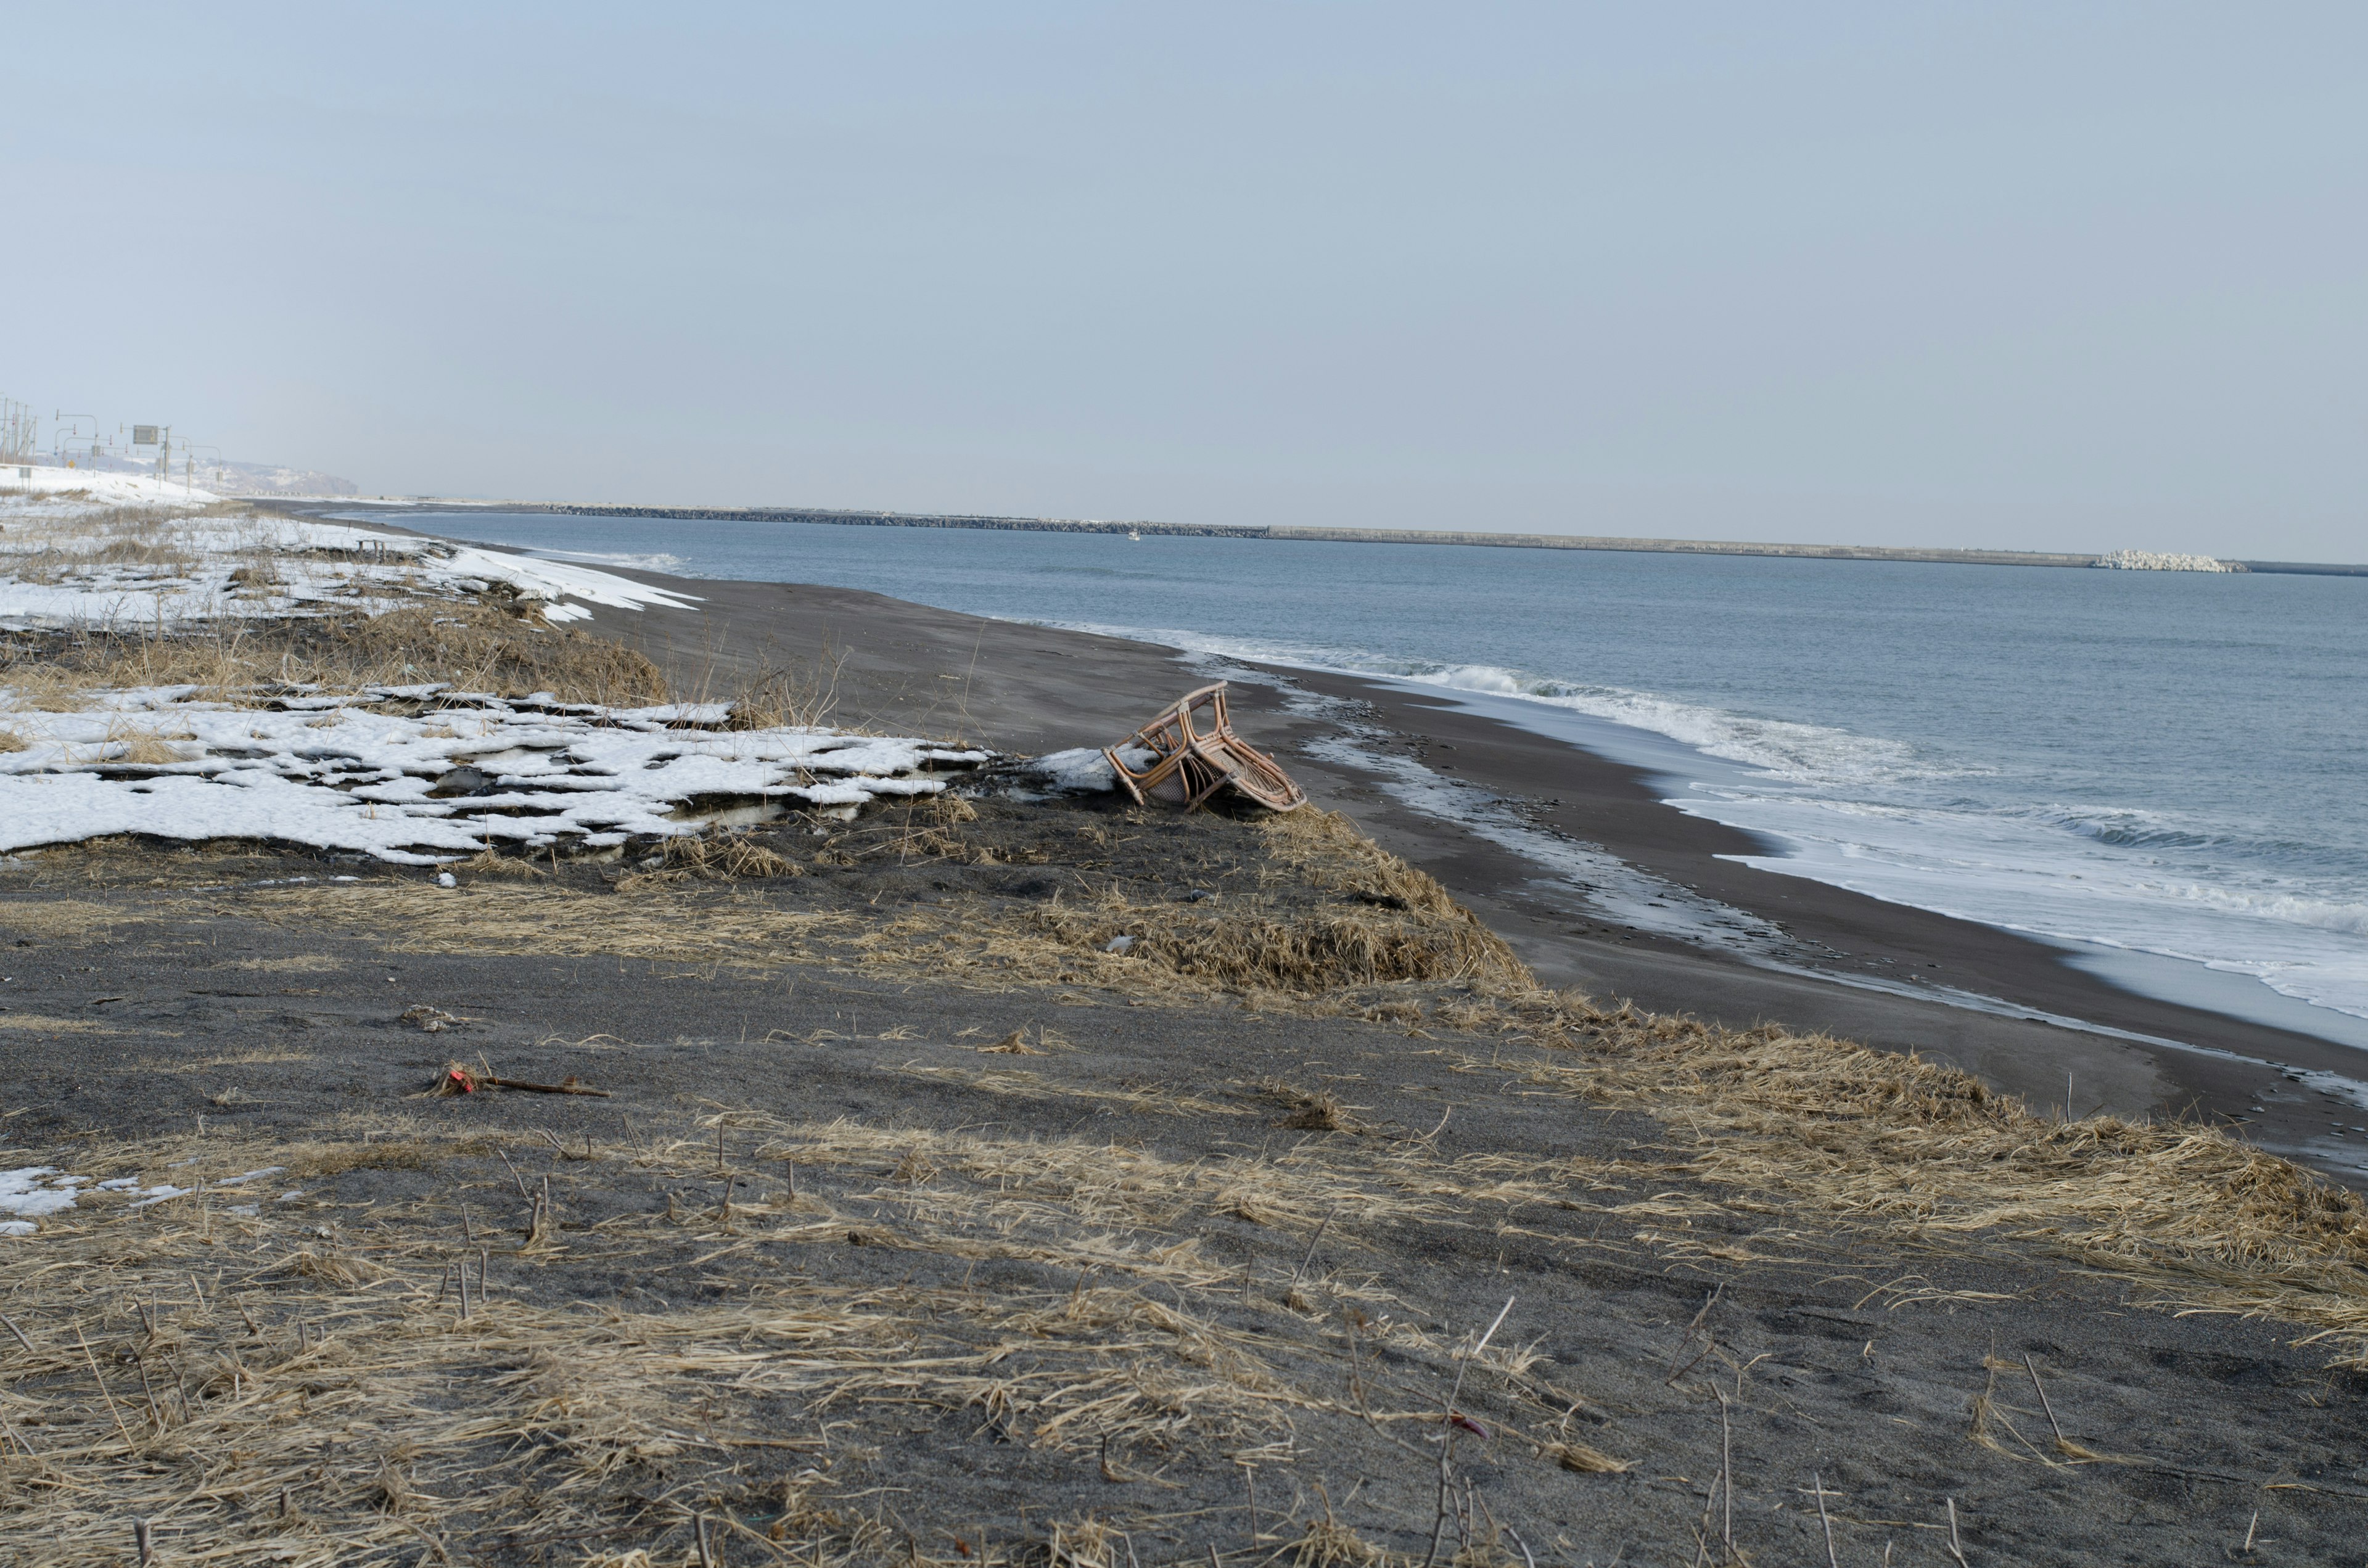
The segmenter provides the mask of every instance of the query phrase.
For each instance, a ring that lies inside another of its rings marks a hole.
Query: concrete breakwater
[[[507,502],[478,505],[493,509],[565,515],[887,527],[1398,544],[1779,557],[1827,560],[2078,568],[2099,567],[2151,552],[2059,552],[1694,540],[1624,537],[1405,529],[1210,525],[966,515],[936,515],[789,507],[716,507]],[[2368,564],[2224,561],[2196,570],[2368,576]]]

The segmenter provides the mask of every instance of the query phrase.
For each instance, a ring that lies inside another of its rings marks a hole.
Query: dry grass
[[[732,881],[792,877],[803,874],[803,869],[764,845],[750,841],[744,834],[728,832],[707,835],[677,837],[666,842],[659,852],[667,867],[678,869],[695,879]]]
[[[997,926],[958,905],[870,925],[851,915],[793,913],[750,902],[480,890],[462,901],[408,887],[273,892],[257,903],[367,922],[400,946],[582,952],[734,963],[824,962],[935,976],[983,987],[1086,983],[1184,1002],[1221,986],[1267,987],[1281,1005],[1369,1010],[1356,990],[1378,980],[1464,983],[1473,994],[1433,999],[1431,1026],[1497,1032],[1557,1049],[1525,1070],[1529,1081],[1650,1112],[1687,1142],[1696,1175],[1843,1222],[1938,1242],[1992,1237],[2038,1244],[2140,1280],[2169,1301],[2214,1311],[2272,1313],[2334,1335],[2345,1360],[2368,1366],[2368,1209],[2358,1197],[2214,1130],[2189,1125],[2050,1121],[1964,1074],[1912,1059],[1776,1028],[1736,1032],[1536,991],[1492,937],[1465,943],[1468,915],[1438,914],[1429,888],[1308,811],[1278,819],[1269,832],[1338,884],[1402,898],[1406,910],[1372,905],[1371,926],[1347,945],[1329,914],[1294,923],[1243,906],[1224,915],[1135,916],[1136,947],[1124,957],[1099,950],[1123,926],[1108,905],[1022,911]],[[1318,1098],[1291,1110],[1311,1128],[1349,1125]],[[1411,1024],[1412,999],[1381,1002],[1392,1024]]]
[[[449,869],[476,877],[490,876],[533,882],[543,879],[549,874],[520,856],[501,854],[489,846],[474,856],[450,864]]]
[[[824,961],[832,951],[825,939],[853,934],[860,924],[848,915],[780,909],[752,900],[701,898],[680,892],[649,891],[619,897],[552,885],[466,888],[459,894],[406,880],[347,887],[299,887],[266,890],[245,900],[244,912],[275,924],[347,930],[374,937],[390,951],[476,951],[525,954],[608,955],[631,959],[722,962],[738,967],[770,968],[789,961]]]
[[[1691,1146],[1691,1174],[1857,1226],[1955,1247],[2000,1241],[2038,1245],[2138,1283],[2174,1308],[2278,1317],[2312,1327],[2338,1346],[2340,1364],[2368,1367],[2368,1201],[2216,1129],[2181,1122],[2135,1123],[2107,1116],[2070,1122],[2044,1117],[1954,1068],[1772,1027],[1739,1031],[1542,993],[1496,1014],[1506,1027],[1584,1056],[1571,1064],[1548,1056],[1526,1069],[1524,1080],[1652,1112]]]
[[[1202,915],[1170,904],[1136,904],[1114,891],[1099,903],[1045,911],[1036,922],[1057,940],[1098,952],[1121,935],[1133,939],[1125,958],[1222,987],[1315,993],[1402,983],[1470,983],[1486,990],[1533,990],[1537,983],[1509,947],[1437,882],[1360,833],[1348,817],[1315,808],[1302,808],[1261,822],[1271,860],[1269,881],[1292,881],[1348,898],[1348,906],[1265,913],[1254,903]]]
[[[1208,915],[1188,913],[1171,904],[1142,905],[1113,894],[1094,904],[1054,907],[1034,916],[1039,927],[1066,948],[1096,955],[1121,936],[1134,938],[1123,957],[1139,965],[1156,965],[1209,987],[1310,993],[1409,982],[1480,983],[1492,988],[1527,979],[1526,970],[1496,936],[1467,915],[1459,918],[1380,909],[1266,914],[1247,904]]]
[[[157,917],[154,912],[83,899],[57,898],[14,898],[0,905],[0,927],[63,941],[93,942],[108,940],[122,926],[149,923]]]
[[[51,585],[101,569],[131,569],[127,575],[178,579],[198,566],[200,559],[178,536],[169,518],[144,508],[110,508],[64,522],[43,522],[31,547],[0,548],[0,572],[30,584]]]
[[[1586,1444],[1565,1441],[1548,1445],[1547,1456],[1563,1468],[1578,1473],[1594,1474],[1609,1474],[1624,1473],[1632,1468],[1630,1462],[1618,1460]]]
[[[152,727],[118,722],[110,722],[105,743],[113,749],[108,760],[125,765],[155,767],[167,766],[186,760],[187,754],[172,744],[172,740],[194,738],[185,734],[177,737],[166,736]]]
[[[844,656],[825,651],[816,662],[766,666],[743,677],[729,695],[730,726],[736,729],[761,729],[785,727],[819,727],[828,723],[837,708],[837,684]]]
[[[1800,1218],[1920,1245],[2038,1247],[2137,1282],[2153,1299],[2180,1308],[2277,1316],[2323,1334],[2342,1363],[2368,1367],[2368,1204],[2295,1166],[2204,1126],[2045,1119],[1965,1074],[1915,1059],[1773,1028],[1736,1031],[1537,990],[1493,939],[1457,946],[1469,919],[1429,883],[1310,811],[1273,821],[1277,879],[1295,875],[1404,903],[1358,904],[1379,932],[1347,949],[1326,936],[1328,906],[1296,921],[1245,899],[1223,914],[1165,904],[1125,957],[1099,950],[1113,928],[1109,906],[1007,909],[999,918],[962,903],[880,917],[780,908],[755,897],[664,889],[624,899],[554,887],[477,888],[458,896],[406,882],[270,890],[243,903],[269,918],[370,931],[392,949],[592,954],[762,967],[790,963],[848,966],[1002,990],[1077,984],[1186,1005],[1232,984],[1258,1002],[1370,1017],[1388,1026],[1497,1034],[1517,1059],[1473,1068],[1656,1118],[1691,1175]],[[1572,1178],[1465,1169],[1452,1180],[1457,1201],[1590,1201],[1556,1189]],[[98,930],[133,916],[104,906],[46,901],[12,907],[9,921],[24,930]],[[1304,1130],[1352,1129],[1356,1112],[1319,1093],[1283,1101]],[[989,1093],[1032,1096],[1041,1086],[1018,1074],[977,1077]],[[1691,1199],[1660,1214],[1627,1208],[1638,1221],[1682,1220]],[[1375,977],[1396,975],[1400,988],[1377,999],[1368,990]],[[1388,942],[1427,960],[1387,961]]]
[[[1124,960],[1160,968],[1211,986],[1308,994],[1408,983],[1471,984],[1489,992],[1533,990],[1536,982],[1511,949],[1430,877],[1377,847],[1340,814],[1304,808],[1266,819],[1261,824],[1272,862],[1267,880],[1315,887],[1343,901],[1314,908],[1246,901],[1201,914],[1193,906],[1135,903],[1114,888],[1096,903],[1051,908],[1035,916],[1034,924],[1063,944],[1098,954],[1118,937],[1131,937]]]
[[[119,1032],[108,1026],[86,1019],[73,1019],[36,1014],[11,1011],[0,1014],[0,1029],[27,1032],[111,1034]]]
[[[204,699],[236,702],[301,683],[331,691],[444,683],[460,689],[518,697],[548,690],[564,701],[635,706],[666,700],[667,686],[655,665],[638,652],[580,631],[554,628],[482,605],[438,602],[368,616],[219,622],[188,631],[144,632],[89,629],[0,640],[0,685],[17,706],[47,710],[79,708],[97,691],[141,687],[193,686]]]
[[[414,884],[276,890],[248,905],[276,920],[314,919],[381,932],[395,949],[590,953],[755,965],[818,960],[1001,987],[1018,983],[1087,983],[1138,995],[1244,991],[1305,1000],[1347,988],[1419,981],[1527,988],[1533,983],[1507,947],[1419,874],[1400,866],[1395,881],[1412,893],[1402,909],[1370,903],[1298,909],[1245,901],[1196,915],[1189,906],[1133,904],[1116,894],[1094,904],[995,913],[977,905],[939,905],[882,920],[777,907],[756,899],[718,901],[686,886],[694,880],[794,877],[802,869],[765,846],[731,834],[669,842],[662,869],[622,879],[616,897],[586,891],[472,889],[461,900]],[[880,842],[892,848],[918,832],[946,832],[968,807],[958,801],[936,819]],[[1337,830],[1283,839],[1285,847],[1337,842]],[[1123,954],[1107,950],[1121,934],[1137,938]],[[1304,810],[1277,822],[1322,816]]]
[[[270,1177],[138,1210],[125,1195],[98,1193],[0,1256],[0,1296],[32,1346],[0,1369],[0,1498],[18,1562],[37,1565],[116,1562],[132,1517],[152,1519],[165,1561],[470,1560],[497,1538],[599,1540],[684,1562],[701,1498],[778,1514],[766,1540],[800,1561],[906,1560],[918,1540],[834,1495],[825,1424],[876,1417],[900,1428],[917,1412],[1072,1455],[1166,1456],[1248,1451],[1290,1437],[1298,1419],[1349,1415],[1333,1336],[1282,1312],[1268,1333],[1221,1324],[1209,1308],[1235,1295],[1235,1273],[1200,1256],[1192,1215],[1247,1216],[1304,1231],[1349,1203],[1387,1219],[1433,1215],[1439,1205],[1373,1178],[1295,1159],[1235,1159],[1219,1172],[1089,1142],[796,1122],[731,1112],[673,1139],[557,1167],[552,1184],[561,1215],[606,1193],[670,1194],[586,1228],[484,1221],[510,1186],[500,1168],[455,1188],[449,1178],[492,1165],[479,1143],[409,1131],[378,1141],[178,1140],[119,1150],[124,1169],[166,1169],[191,1188],[274,1166]],[[252,1216],[230,1209],[262,1189],[388,1167],[446,1173],[427,1197],[379,1197],[357,1231],[263,1200]],[[632,1299],[587,1302],[535,1283],[579,1255],[659,1280],[670,1267],[743,1287],[646,1312]],[[819,1273],[776,1284],[778,1248],[806,1242],[842,1253],[850,1243],[942,1263],[940,1283],[863,1284]],[[794,1162],[804,1189],[717,1200],[714,1131],[719,1122],[743,1170]],[[493,1275],[463,1318],[449,1271],[476,1261],[451,1212],[456,1195],[472,1193]],[[970,1289],[962,1267],[993,1258],[1043,1263],[1058,1284],[1041,1291]],[[1369,1340],[1447,1366],[1448,1350],[1410,1326],[1368,1317]],[[1308,1562],[1360,1556],[1344,1535],[1311,1534]],[[1375,1387],[1369,1419],[1383,1426],[1436,1416],[1386,1406]],[[784,1477],[761,1506],[751,1493],[752,1462]],[[1082,1562],[1098,1537],[1066,1536]]]

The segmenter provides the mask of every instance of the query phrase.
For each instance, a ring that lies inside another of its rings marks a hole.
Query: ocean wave
[[[684,564],[684,558],[666,552],[606,552],[572,551],[546,548],[531,548],[526,553],[538,557],[602,566],[620,567],[664,573],[673,573]]]
[[[1180,630],[1058,622],[1066,629],[1157,641],[1191,651],[1251,661],[1408,681],[1475,695],[1511,697],[1560,708],[1664,736],[1713,756],[1798,782],[1826,782],[1852,787],[1985,776],[1996,770],[1987,765],[1928,756],[1907,743],[1829,727],[1754,716],[1630,688],[1586,683],[1485,664],[1454,665],[1333,647],[1218,637]]]
[[[2282,994],[2342,1014],[2368,1017],[2368,961],[2355,943],[2368,933],[2368,906],[2342,853],[2150,809],[1998,796],[2013,787],[2003,767],[1939,756],[1907,743],[1832,727],[1758,717],[1635,689],[1554,678],[1498,665],[1409,659],[1341,648],[1134,627],[1064,622],[1074,629],[1157,641],[1204,655],[1397,680],[1478,696],[1520,699],[1661,736],[1736,768],[1705,770],[1668,803],[1729,825],[1770,835],[1791,848],[1782,856],[1752,862],[1887,901],[2044,938],[2131,949],[2248,976]],[[2282,868],[2321,874],[2281,876]]]

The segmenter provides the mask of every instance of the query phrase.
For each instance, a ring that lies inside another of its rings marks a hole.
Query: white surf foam
[[[1506,702],[1488,710],[1520,723],[1523,708],[1554,709],[1673,740],[1705,765],[1664,778],[1672,807],[1775,839],[1783,853],[1745,859],[1758,869],[1819,881],[1851,892],[2042,938],[2147,953],[2249,979],[2289,999],[2345,1016],[2327,1023],[2330,1038],[2356,1036],[2348,1020],[2368,1016],[2368,902],[2347,890],[2241,864],[2245,846],[2227,829],[2154,810],[2034,801],[2015,808],[1984,804],[1950,783],[1997,778],[1997,768],[1839,729],[1764,719],[1645,692],[1559,680],[1488,665],[1447,665],[1320,646],[1209,636],[1186,631],[1066,623],[1076,630],[1157,641],[1206,655],[1368,676]],[[1551,863],[1551,839],[1526,847]]]

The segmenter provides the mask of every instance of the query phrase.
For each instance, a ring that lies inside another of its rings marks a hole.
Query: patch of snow
[[[8,723],[24,746],[0,756],[0,852],[125,834],[187,841],[246,837],[366,854],[396,864],[433,864],[500,843],[537,849],[565,840],[594,847],[698,832],[718,806],[842,807],[939,793],[947,784],[931,770],[976,767],[991,754],[911,738],[861,737],[817,728],[725,729],[726,710],[710,704],[616,710],[455,692],[419,712],[381,687],[333,699],[284,697],[268,710],[196,699],[188,687],[100,692],[84,710],[12,712]],[[124,755],[137,741],[162,742],[176,760],[132,764]]]
[[[217,1187],[234,1187],[264,1176],[280,1174],[285,1170],[285,1166],[273,1166],[256,1169],[240,1175],[222,1178],[211,1185]]]
[[[35,1165],[0,1172],[0,1212],[16,1217],[3,1233],[14,1235],[32,1234],[38,1228],[37,1221],[74,1207],[79,1187],[87,1183],[89,1178],[67,1174],[53,1166]]]
[[[1087,747],[1061,751],[1026,759],[1023,767],[1041,776],[1049,789],[1056,792],[1079,793],[1108,792],[1117,788],[1116,775],[1100,749]],[[1130,767],[1140,769],[1156,759],[1156,754],[1144,747],[1121,748],[1118,755]]]

